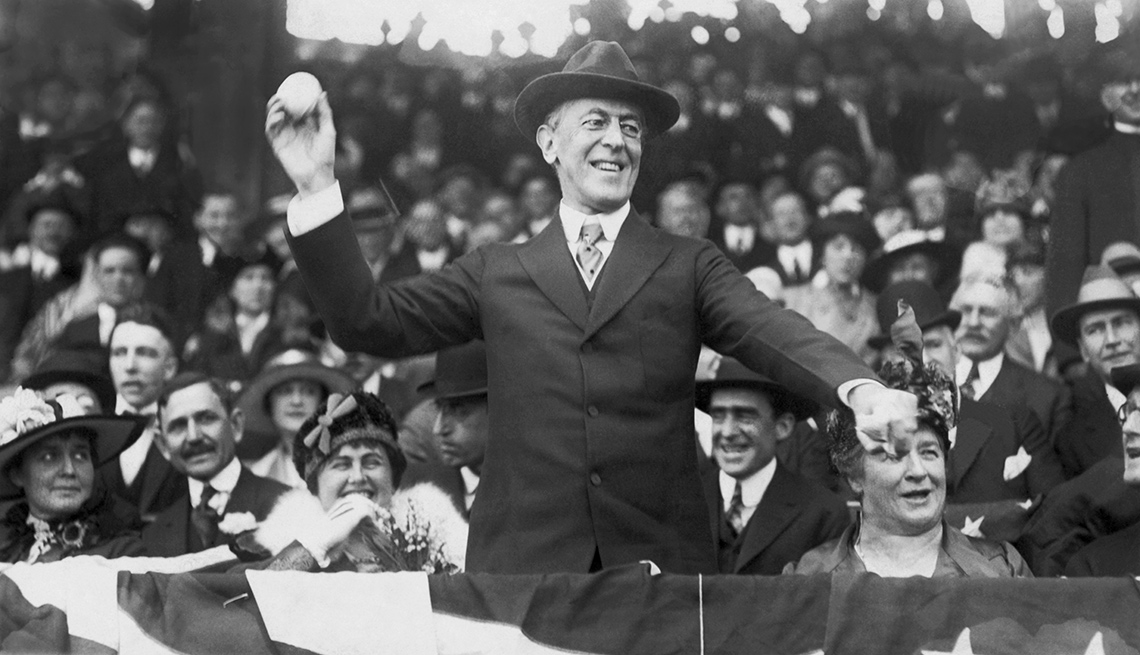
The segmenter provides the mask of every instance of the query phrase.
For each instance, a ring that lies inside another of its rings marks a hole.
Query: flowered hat
[[[13,395],[0,400],[0,499],[7,500],[19,498],[24,493],[6,475],[7,470],[24,450],[50,436],[73,431],[93,434],[95,439],[95,468],[113,460],[142,434],[148,422],[145,417],[88,416],[75,397],[64,394],[52,400],[45,400],[33,390],[18,388]]]

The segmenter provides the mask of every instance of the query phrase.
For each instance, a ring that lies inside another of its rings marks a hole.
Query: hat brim
[[[834,237],[840,235],[846,235],[864,248],[868,257],[881,246],[881,240],[875,232],[873,227],[869,225],[867,230],[860,229],[842,221],[833,221],[825,219],[814,224],[812,228],[812,241],[820,252],[823,246]]]
[[[273,367],[259,375],[244,390],[237,403],[245,418],[243,437],[238,446],[239,458],[250,459],[262,456],[276,445],[278,440],[277,429],[266,409],[266,398],[273,389],[283,383],[295,380],[312,381],[322,386],[327,393],[348,393],[358,386],[355,380],[344,372],[315,363],[305,362]]]
[[[96,455],[95,468],[116,460],[119,454],[137,440],[149,423],[149,419],[144,417],[133,417],[93,415],[61,419],[30,431],[0,447],[0,500],[11,500],[23,497],[23,490],[12,482],[8,474],[8,470],[14,459],[28,448],[51,436],[77,429],[92,430],[96,435]]]
[[[1072,346],[1077,346],[1079,334],[1079,319],[1088,312],[1112,309],[1133,309],[1140,317],[1140,298],[1111,298],[1069,305],[1057,311],[1050,322],[1055,338]]]
[[[582,98],[601,98],[625,101],[637,106],[643,111],[650,137],[663,133],[675,124],[680,114],[679,104],[671,94],[655,86],[642,82],[596,73],[572,72],[556,72],[539,77],[526,86],[516,99],[514,114],[516,125],[525,138],[533,139],[549,113],[565,101]]]
[[[436,384],[436,380],[432,379],[418,386],[416,391],[434,399],[453,399],[485,395],[489,394],[486,386],[478,387],[470,389],[463,389],[450,392],[440,393]]]
[[[875,258],[868,262],[862,277],[863,285],[877,295],[887,286],[887,276],[891,266],[903,257],[918,253],[928,254],[940,264],[937,278],[932,285],[938,287],[951,276],[956,274],[961,262],[961,254],[957,248],[947,243],[938,241],[926,241],[903,247]]]
[[[953,331],[957,330],[960,324],[962,316],[960,311],[949,309],[918,326],[923,331],[936,326],[945,325]],[[867,342],[870,347],[876,350],[881,350],[892,343],[888,325],[888,331],[874,336],[870,337]]]
[[[713,390],[724,388],[751,388],[763,391],[774,396],[783,396],[789,409],[797,421],[803,421],[813,416],[819,412],[820,406],[813,401],[798,396],[779,384],[754,380],[712,380],[703,380],[696,383],[695,398],[695,407],[707,413]]]
[[[73,370],[49,370],[32,374],[21,382],[21,386],[32,389],[41,390],[51,385],[66,382],[74,382],[90,388],[95,394],[100,403],[103,412],[110,413],[115,409],[116,393],[113,383],[106,377],[95,373]]]

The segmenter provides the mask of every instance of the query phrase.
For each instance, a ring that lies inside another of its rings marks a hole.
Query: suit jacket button
[[[590,417],[597,417],[599,414],[599,409],[595,406],[592,405],[588,407],[587,411]]]
[[[590,481],[592,485],[596,486],[600,486],[602,481],[601,476],[597,473],[592,473],[590,476]]]

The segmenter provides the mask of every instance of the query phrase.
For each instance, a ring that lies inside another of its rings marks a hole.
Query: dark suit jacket
[[[487,344],[490,434],[479,493],[472,509],[466,568],[470,571],[508,573],[587,572],[597,556],[604,568],[649,559],[670,572],[715,572],[716,563],[692,440],[695,366],[702,342],[778,380],[796,393],[830,405],[836,404],[839,384],[874,375],[849,349],[763,296],[710,242],[665,234],[632,213],[624,223],[593,291],[587,294],[569,251],[559,219],[525,244],[494,244],[465,255],[440,272],[375,287],[345,214],[291,241],[296,260],[331,335],[343,349],[399,358],[481,338]]]
[[[1055,447],[1067,477],[1073,478],[1103,459],[1122,456],[1121,430],[1116,411],[1108,399],[1104,383],[1091,367],[1084,376],[1077,378],[1071,382],[1072,400],[1072,409],[1070,421],[1056,434]]]
[[[730,251],[725,242],[724,225],[721,221],[717,221],[717,225],[710,231],[709,238],[721,251],[741,272],[745,273],[759,266],[771,266],[775,269],[779,270],[779,263],[776,259],[776,251],[774,246],[762,239],[757,228],[752,248],[748,251],[743,253],[735,253]]]
[[[997,406],[962,398],[956,441],[950,452],[947,465],[947,503],[979,503],[1006,500],[1022,501],[1047,492],[1063,481],[1061,469],[1044,429],[1033,415],[1024,409],[1011,413]],[[1011,480],[1003,480],[1006,458],[1017,454],[1022,446],[1032,458],[1027,468]]]
[[[786,564],[796,562],[809,550],[840,535],[851,521],[845,505],[838,497],[822,486],[786,469],[782,464],[777,463],[773,479],[741,534],[733,537],[725,519],[719,484],[719,470],[711,465],[703,477],[705,497],[708,504],[710,525],[720,553],[719,573],[779,575]]]
[[[1123,576],[1134,577],[1140,575],[1140,522],[1118,532],[1098,539],[1076,553],[1065,568],[1065,575],[1069,577],[1110,577]]]
[[[133,506],[144,520],[150,521],[160,512],[171,506],[187,493],[185,478],[175,470],[152,442],[141,468],[131,486],[127,486],[122,476],[122,470],[117,458],[98,469],[96,473],[98,483],[115,496]]]
[[[1075,157],[1063,168],[1058,179],[1057,196],[1052,210],[1050,243],[1063,246],[1049,249],[1047,263],[1047,310],[1050,316],[1060,308],[1075,301],[1084,270],[1087,265],[1099,262],[1104,248],[1115,241],[1140,242],[1140,136],[1113,132],[1102,144]]]
[[[0,273],[0,379],[7,379],[11,361],[25,326],[48,300],[75,281],[59,272],[52,280],[41,281],[35,278],[30,267],[19,267]]]
[[[142,537],[148,556],[172,557],[208,549],[221,544],[223,537],[220,533],[215,543],[203,544],[192,526],[189,494],[183,477],[183,495],[179,500],[158,515],[155,520],[144,528]],[[257,521],[264,520],[274,505],[278,497],[289,491],[289,487],[277,481],[257,476],[243,466],[237,483],[225,507],[225,514],[247,512],[253,514]]]
[[[1055,439],[1056,434],[1068,422],[1071,409],[1071,394],[1066,386],[1018,363],[1007,356],[1003,360],[1001,369],[991,385],[978,400],[994,404],[1010,410],[1021,407],[1030,409],[1042,423],[1051,442]]]
[[[207,307],[219,294],[224,293],[229,283],[240,267],[240,259],[218,252],[210,267],[203,265],[201,248],[196,238],[191,241],[185,241],[174,243],[164,255],[154,277],[147,282],[146,298],[164,310],[171,319],[177,349],[201,324]]]

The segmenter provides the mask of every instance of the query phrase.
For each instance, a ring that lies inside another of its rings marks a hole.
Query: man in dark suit
[[[1062,170],[1057,183],[1057,194],[1050,222],[1052,228],[1047,263],[1048,310],[1052,314],[1075,298],[1080,274],[1086,266],[1098,262],[1105,247],[1116,241],[1140,242],[1140,157],[1140,48],[1138,34],[1124,35],[1108,44],[1100,62],[1099,75],[1102,80],[1101,102],[1112,115],[1114,130],[1101,144],[1074,157]]]
[[[164,389],[158,401],[159,421],[162,430],[155,442],[174,468],[184,477],[181,498],[161,513],[143,530],[142,537],[148,555],[168,557],[205,550],[224,543],[229,536],[221,528],[227,516],[249,513],[256,522],[264,520],[279,496],[288,491],[288,487],[280,482],[256,476],[236,459],[236,443],[241,439],[244,422],[243,414],[234,408],[226,390],[206,376],[189,372],[173,379]]]
[[[789,394],[787,390],[730,358],[721,359],[715,379],[697,384],[697,406],[712,417],[713,459],[716,463],[702,476],[712,532],[717,543],[719,573],[778,575],[787,563],[795,562],[810,549],[839,536],[851,520],[843,502],[826,488],[786,468],[776,457],[777,444],[793,436],[793,427],[819,410],[817,404]]]
[[[444,490],[464,515],[468,516],[479,486],[488,437],[487,368],[485,344],[477,340],[463,345],[442,350],[437,354],[435,378],[420,387],[420,391],[433,395],[436,406],[436,416],[433,429],[434,445],[440,461],[411,462],[400,484],[407,489],[421,482],[430,482]]]
[[[1127,398],[1110,384],[1112,368],[1140,363],[1140,301],[1126,284],[1107,266],[1090,266],[1086,271],[1075,303],[1063,308],[1052,317],[1051,325],[1056,340],[1071,347],[1077,347],[1088,369],[1085,374],[1072,381],[1072,418],[1056,437],[1055,446],[1068,477],[1075,477],[1103,459],[1120,455],[1120,427],[1116,414]]]
[[[955,371],[956,381],[964,397],[997,405],[1011,411],[1020,408],[1029,408],[1042,424],[1050,441],[1069,420],[1070,394],[1066,387],[1006,357],[1004,352],[1007,339],[1019,322],[1017,290],[1011,278],[1006,276],[978,275],[962,281],[951,302],[951,307],[963,314],[956,336],[961,355]]]
[[[725,182],[716,195],[713,226],[708,237],[741,272],[745,273],[759,266],[771,265],[776,256],[774,247],[762,238],[759,227],[760,207],[758,193],[753,185],[743,180]]]
[[[441,271],[377,287],[357,249],[335,176],[332,113],[325,98],[303,121],[289,116],[280,97],[269,102],[266,130],[274,151],[301,194],[290,208],[291,248],[331,334],[343,348],[400,357],[483,338],[487,345],[490,436],[477,498],[472,508],[467,570],[503,573],[583,572],[649,559],[671,572],[714,572],[716,565],[692,440],[695,364],[702,341],[769,375],[794,392],[825,404],[849,403],[861,419],[868,448],[892,447],[897,436],[914,430],[916,405],[913,395],[886,389],[851,351],[767,299],[708,242],[665,234],[647,225],[629,206],[646,135],[661,133],[675,121],[679,110],[672,96],[641,81],[618,44],[593,41],[573,56],[563,71],[538,78],[524,89],[516,104],[516,121],[558,173],[563,196],[558,219],[527,244],[494,244],[469,253]]]

